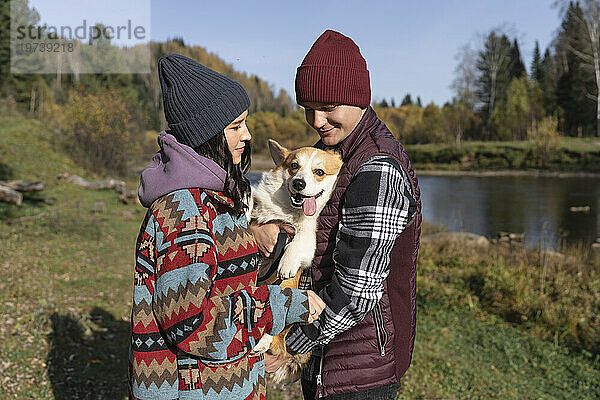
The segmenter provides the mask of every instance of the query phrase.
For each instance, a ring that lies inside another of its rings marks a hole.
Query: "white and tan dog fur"
[[[260,224],[277,221],[291,225],[295,230],[295,235],[285,248],[277,270],[278,277],[284,280],[281,287],[297,287],[301,270],[310,266],[316,249],[317,217],[329,199],[336,184],[338,175],[343,164],[339,154],[333,151],[326,151],[310,147],[303,147],[296,150],[289,150],[270,138],[268,143],[271,156],[276,165],[275,168],[263,174],[257,186],[252,188],[252,197],[249,210],[249,220],[254,220]],[[278,355],[285,351],[285,330],[273,340],[270,335],[264,335],[252,351],[261,354],[270,348],[273,354]],[[276,372],[273,379],[277,382],[292,381],[298,377],[300,370],[299,365],[287,365]],[[292,364],[307,361],[307,357],[300,357],[302,360],[290,361]]]

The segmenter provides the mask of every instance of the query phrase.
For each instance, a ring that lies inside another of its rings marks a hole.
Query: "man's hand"
[[[261,225],[255,222],[251,222],[249,226],[250,229],[253,234],[259,250],[265,257],[270,258],[278,237],[280,231],[283,230],[292,235],[295,233],[294,229],[288,225],[280,222],[272,222]]]

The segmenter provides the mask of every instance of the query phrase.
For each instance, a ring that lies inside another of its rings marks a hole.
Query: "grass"
[[[0,265],[5,275],[0,286],[0,399],[122,399],[126,397],[126,381],[134,242],[144,213],[142,206],[122,205],[113,191],[91,191],[55,180],[55,175],[68,170],[91,180],[96,177],[80,169],[52,143],[51,134],[33,121],[0,119],[0,153],[5,173],[16,179],[43,180],[47,185],[45,194],[56,199],[54,206],[27,200],[22,207],[0,204]],[[600,361],[597,350],[599,309],[598,264],[592,259],[582,262],[566,257],[559,262],[537,257],[535,252],[522,252],[503,248],[470,249],[443,242],[422,245],[418,269],[418,324],[413,363],[404,379],[398,398],[420,399],[443,398],[563,399],[600,397]],[[299,398],[298,384],[285,390],[269,389],[269,399]],[[442,231],[443,227],[427,225],[427,232]],[[26,148],[26,156],[15,150]],[[128,182],[133,189],[135,177]]]
[[[600,366],[598,312],[600,304],[600,288],[598,284],[598,260],[587,254],[578,253],[581,258],[577,259],[572,255],[551,257],[535,251],[500,247],[466,247],[464,243],[441,239],[421,246],[418,270],[418,325],[413,362],[405,378],[399,398],[423,399],[438,398],[462,399],[466,398],[539,399],[591,399],[600,397]],[[439,227],[426,226],[425,231],[438,231]],[[587,318],[588,324],[580,323]]]

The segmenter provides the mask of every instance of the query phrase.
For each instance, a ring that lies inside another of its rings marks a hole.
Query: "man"
[[[345,164],[331,198],[319,216],[316,251],[311,270],[313,288],[328,306],[313,324],[293,326],[286,339],[290,352],[305,353],[312,350],[314,355],[303,375],[302,384],[305,400],[320,397],[331,399],[394,399],[400,382],[410,363],[414,342],[416,319],[416,273],[415,268],[419,241],[421,218],[420,193],[417,180],[405,151],[369,105],[371,97],[368,68],[356,44],[349,38],[335,31],[327,30],[316,41],[296,71],[296,100],[305,110],[306,120],[322,138],[315,147],[336,149],[340,153]],[[253,227],[260,249],[267,254],[272,250],[280,226],[271,224]],[[266,355],[267,371],[275,369],[281,361]]]

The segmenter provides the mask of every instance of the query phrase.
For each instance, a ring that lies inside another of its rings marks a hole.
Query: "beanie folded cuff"
[[[202,144],[221,132],[232,122],[250,106],[250,101],[246,92],[241,85],[236,82],[224,92],[209,106],[185,121],[169,124],[169,128],[178,141],[187,145],[193,148]]]
[[[296,99],[298,103],[311,102],[344,104],[365,108],[369,106],[371,97],[369,71],[365,69],[354,68],[345,66],[327,65],[301,65],[297,70],[295,86],[296,92]]]

